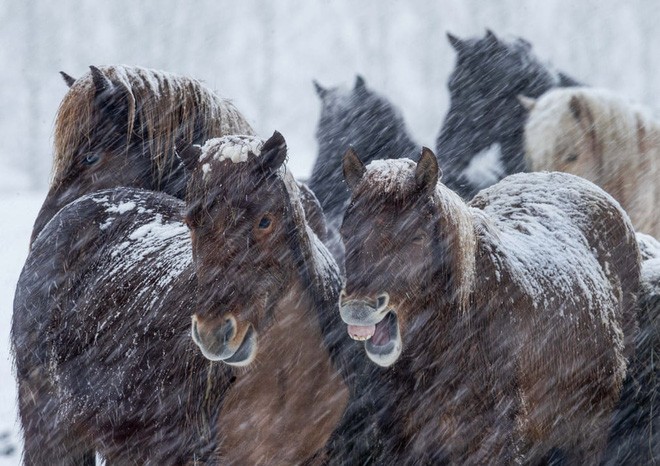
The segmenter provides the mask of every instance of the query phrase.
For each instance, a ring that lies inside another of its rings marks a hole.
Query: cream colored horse
[[[526,166],[533,171],[564,171],[583,177],[599,185],[612,195],[628,213],[637,230],[660,238],[660,212],[657,207],[660,203],[660,122],[652,118],[648,110],[632,105],[619,96],[603,90],[579,87],[552,90],[536,100],[520,97],[521,103],[531,111],[524,130]]]

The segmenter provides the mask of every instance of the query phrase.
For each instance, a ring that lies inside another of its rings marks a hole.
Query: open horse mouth
[[[370,312],[366,313],[364,309],[355,308],[361,305],[354,301],[345,306],[342,313],[342,318],[347,325],[348,334],[353,340],[364,341],[366,353],[373,362],[383,367],[387,367],[393,364],[401,354],[402,345],[399,325],[397,315],[393,310],[386,308],[378,312]],[[369,311],[375,310],[369,307]]]
[[[248,324],[248,327],[243,334],[240,342],[234,341],[228,342],[224,329],[206,334],[201,333],[198,327],[197,319],[193,318],[192,327],[192,338],[207,359],[214,361],[221,361],[227,364],[235,366],[247,366],[254,360],[257,348],[257,335],[253,326]]]

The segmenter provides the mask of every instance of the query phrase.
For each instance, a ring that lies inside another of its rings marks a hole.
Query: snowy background
[[[522,36],[532,42],[537,55],[581,81],[614,90],[655,110],[660,108],[660,55],[654,47],[660,44],[660,2],[656,0],[625,1],[615,0],[427,0],[322,0],[254,0],[234,1],[116,0],[109,2],[74,0],[1,0],[0,7],[0,218],[4,219],[0,231],[0,401],[0,466],[19,463],[18,427],[15,418],[15,384],[12,373],[8,339],[14,288],[27,252],[28,236],[48,183],[51,159],[52,127],[58,104],[67,90],[57,71],[63,70],[76,78],[86,72],[90,64],[133,64],[199,77],[222,96],[231,98],[260,134],[269,136],[275,128],[283,133],[289,143],[290,164],[295,175],[306,178],[310,174],[317,150],[314,135],[320,105],[311,83],[315,78],[324,86],[352,86],[357,72],[363,75],[370,87],[388,96],[403,112],[410,131],[418,142],[432,147],[449,103],[445,82],[454,65],[454,54],[445,37],[447,30],[460,37],[483,36],[486,26],[502,37]]]

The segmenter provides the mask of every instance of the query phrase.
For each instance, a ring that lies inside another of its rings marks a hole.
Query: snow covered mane
[[[531,109],[525,128],[525,158],[530,169],[536,171],[563,171],[583,177],[599,185],[619,201],[630,216],[637,229],[655,236],[660,236],[660,215],[656,207],[660,204],[660,122],[652,117],[648,110],[631,104],[621,97],[606,90],[586,88],[554,89],[536,100],[526,99],[526,106]]]

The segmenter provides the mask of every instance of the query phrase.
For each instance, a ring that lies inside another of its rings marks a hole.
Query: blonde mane
[[[534,102],[525,129],[525,156],[528,167],[534,171],[563,171],[584,177],[600,186],[617,199],[628,213],[637,229],[656,236],[660,235],[660,219],[656,207],[660,202],[660,122],[654,119],[646,109],[630,104],[620,97],[605,90],[585,88],[565,88],[550,91]]]
[[[158,184],[165,178],[175,161],[174,154],[175,141],[192,142],[195,132],[204,139],[231,134],[254,134],[253,130],[231,102],[218,96],[195,79],[179,76],[165,72],[130,66],[105,66],[99,68],[115,85],[119,85],[126,94],[128,100],[126,148],[134,141],[136,136],[140,138],[151,155],[154,175]],[[91,143],[96,129],[95,124],[99,110],[95,104],[95,87],[91,73],[87,72],[74,83],[60,105],[55,122],[54,141],[55,153],[51,185],[57,185],[83,145]]]

